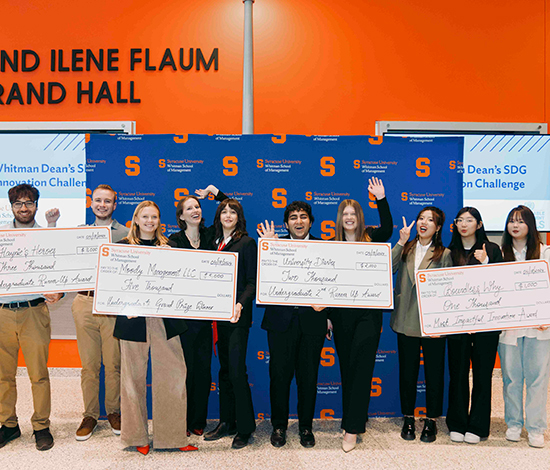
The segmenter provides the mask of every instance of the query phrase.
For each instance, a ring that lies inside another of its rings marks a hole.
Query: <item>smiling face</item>
[[[160,223],[160,216],[158,211],[154,206],[149,206],[142,209],[136,216],[134,220],[135,224],[139,227],[140,234],[140,238],[145,239],[152,239],[155,237],[155,233]]]
[[[202,219],[202,210],[200,205],[198,201],[193,198],[188,198],[184,203],[182,208],[182,212],[180,218],[183,221],[188,225],[194,226],[198,226]]]
[[[27,196],[20,196],[12,205],[12,210],[15,220],[21,224],[30,224],[34,220],[37,210],[37,206],[36,202],[32,200]]]
[[[421,241],[428,243],[432,239],[435,234],[441,227],[437,225],[435,216],[431,210],[426,210],[421,213],[418,218],[416,224],[418,235]]]
[[[464,212],[454,221],[457,229],[462,238],[469,238],[475,235],[477,230],[482,227],[482,222],[478,223],[474,216],[468,212]]]
[[[358,219],[355,208],[351,205],[347,205],[344,209],[342,213],[342,219],[343,227],[345,232],[353,232],[357,229]]]
[[[232,233],[237,225],[238,220],[238,216],[237,212],[228,205],[226,205],[222,210],[220,214],[220,221],[223,228],[224,232]]]
[[[115,194],[111,191],[104,189],[96,189],[93,193],[92,197],[91,208],[93,212],[97,219],[102,220],[107,220],[111,219],[113,212],[116,208],[116,201]]]
[[[308,214],[303,210],[298,211],[291,211],[288,217],[288,222],[285,223],[285,225],[290,234],[291,238],[296,239],[304,239],[308,234],[312,224]]]
[[[507,230],[513,239],[517,241],[521,241],[526,239],[529,233],[529,227],[522,218],[521,214],[519,212],[515,212],[508,221],[507,226]]]

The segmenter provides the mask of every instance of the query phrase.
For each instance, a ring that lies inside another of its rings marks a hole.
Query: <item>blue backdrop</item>
[[[278,234],[285,234],[283,215],[285,206],[294,200],[304,200],[312,204],[315,220],[311,232],[324,240],[334,236],[337,207],[343,199],[351,198],[359,201],[363,208],[367,225],[379,225],[376,201],[367,191],[368,178],[375,176],[382,178],[394,221],[393,244],[398,240],[403,215],[410,224],[423,206],[434,205],[441,208],[447,216],[443,237],[444,244],[449,244],[451,220],[462,206],[462,168],[456,164],[463,157],[463,138],[418,138],[353,136],[229,135],[184,135],[102,136],[92,135],[86,147],[88,197],[94,187],[102,183],[110,184],[118,193],[118,206],[114,217],[124,225],[130,220],[136,205],[143,200],[154,200],[161,208],[161,219],[167,235],[179,230],[175,216],[175,206],[180,198],[212,183],[229,196],[241,201],[244,208],[249,235],[257,239],[256,226],[264,220],[274,220]],[[386,311],[371,391],[370,416],[390,417],[400,415],[398,388],[398,368],[396,336],[389,326],[390,313]],[[269,359],[266,333],[260,327],[263,309],[255,307],[248,352],[248,366],[255,411],[259,420],[270,417],[268,365]],[[342,410],[340,377],[337,358],[333,342],[327,340],[320,362],[316,418],[340,418]],[[218,363],[213,357],[213,381],[208,417],[218,417],[217,375]],[[425,415],[425,386],[422,367],[418,384],[417,414]],[[209,226],[212,222],[217,202],[205,200],[202,205],[204,218]],[[296,418],[296,394],[294,390],[291,394],[291,418]],[[93,212],[87,210],[87,223],[94,222]]]

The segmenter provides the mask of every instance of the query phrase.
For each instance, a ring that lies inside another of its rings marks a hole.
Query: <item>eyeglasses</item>
[[[27,201],[23,202],[17,201],[18,202],[14,202],[12,205],[13,208],[18,210],[21,209],[24,204],[26,208],[31,209],[35,207],[36,205],[36,201]]]
[[[467,219],[460,218],[456,218],[458,219],[454,219],[455,226],[463,223],[470,224],[476,222],[476,219],[474,218],[465,218]]]

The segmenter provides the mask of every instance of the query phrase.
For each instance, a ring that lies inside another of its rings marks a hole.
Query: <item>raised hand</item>
[[[369,178],[368,191],[375,196],[377,200],[383,199],[385,197],[385,193],[384,184],[383,186],[382,180],[376,177]]]
[[[196,189],[195,192],[196,196],[200,199],[204,199],[211,193],[213,193],[215,197],[216,196],[217,196],[219,191],[218,188],[213,185],[209,185],[204,189]]]
[[[46,210],[45,216],[46,220],[48,223],[48,227],[55,227],[56,223],[60,216],[60,210],[57,208],[53,208],[47,211]]]
[[[275,232],[274,223],[272,220],[270,224],[266,219],[265,224],[265,226],[263,222],[259,224],[260,226],[257,230],[258,235],[262,238],[278,238],[278,236]]]
[[[475,250],[474,255],[475,258],[482,263],[484,263],[488,255],[487,256],[486,246],[484,242],[482,249],[480,250]]]
[[[404,216],[402,217],[403,223],[403,228],[400,229],[400,237],[398,241],[400,245],[404,246],[407,241],[409,240],[412,227],[413,227],[416,221],[414,219],[413,222],[409,225],[408,226],[405,218]]]

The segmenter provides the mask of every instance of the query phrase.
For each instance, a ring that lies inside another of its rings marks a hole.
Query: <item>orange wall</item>
[[[391,2],[356,0],[341,2],[314,0],[255,0],[255,121],[257,133],[336,134],[373,134],[375,120],[413,120],[546,122],[548,106],[546,61],[548,40],[545,33],[550,16],[546,11],[546,0],[534,0],[521,5],[511,0],[444,2],[437,0],[395,0]],[[67,120],[136,120],[139,133],[239,133],[241,128],[243,3],[239,0],[120,0],[116,2],[71,0],[4,0],[2,5],[3,23],[0,32],[0,48],[8,50],[28,48],[37,51],[43,60],[38,70],[30,73],[0,72],[0,84],[8,90],[13,82],[60,81],[67,87],[68,97],[60,105],[0,105],[0,121]],[[158,65],[165,49],[194,48],[200,47],[208,58],[214,47],[219,48],[219,71],[164,71],[129,71],[129,49],[150,47],[153,64]],[[72,48],[119,48],[120,72],[49,72],[49,49],[63,49],[67,55]],[[134,81],[140,104],[76,104],[75,89],[77,80],[94,81],[97,88],[104,79],[112,85]]]

